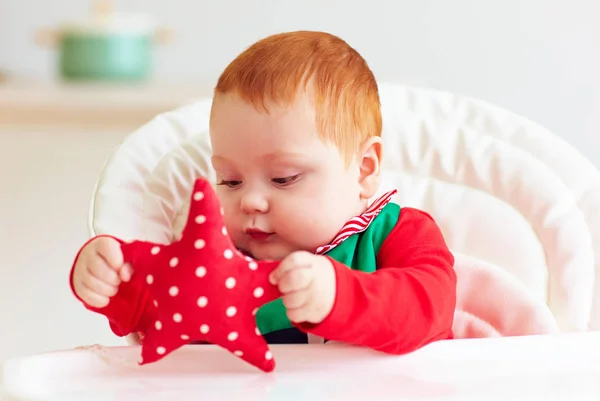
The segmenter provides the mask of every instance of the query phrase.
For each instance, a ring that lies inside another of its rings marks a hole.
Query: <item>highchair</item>
[[[65,350],[38,360],[23,358],[7,363],[14,393],[29,394],[23,380],[30,375],[56,393],[59,386],[48,380],[49,367],[63,358],[73,366],[62,369],[93,383],[92,388],[117,394],[124,387],[131,394],[153,394],[154,390],[180,391],[181,396],[227,395],[249,399],[325,399],[327,394],[344,395],[348,399],[413,396],[418,398],[457,399],[464,395],[486,399],[524,397],[518,399],[588,399],[600,398],[600,281],[594,278],[600,270],[600,220],[600,172],[575,149],[544,128],[523,117],[480,100],[449,93],[385,82],[380,84],[385,150],[381,193],[393,188],[399,191],[393,200],[402,206],[415,207],[429,212],[440,226],[456,259],[458,298],[453,329],[456,340],[437,342],[406,356],[388,358],[337,343],[308,349],[281,345],[273,350],[279,358],[278,372],[269,379],[241,373],[232,357],[220,359],[215,352],[186,348],[149,368],[153,382],[140,369],[121,367],[120,385],[108,367],[119,358],[138,353],[137,338],[129,336],[129,347],[103,349],[108,358],[90,361],[89,350],[79,350],[78,358]],[[213,180],[208,132],[211,99],[206,98],[162,114],[128,136],[107,160],[94,189],[89,214],[90,235],[109,233],[126,240],[138,239],[168,244],[181,232],[189,209],[189,193],[198,175]],[[374,379],[361,390],[354,384],[358,377]],[[27,366],[36,373],[24,374]],[[123,377],[132,379],[128,386]]]

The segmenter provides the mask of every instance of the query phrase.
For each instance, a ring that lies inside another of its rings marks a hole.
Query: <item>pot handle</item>
[[[171,43],[173,40],[173,30],[170,28],[164,27],[160,27],[155,30],[153,37],[153,42],[158,45],[163,45]]]
[[[35,41],[39,46],[44,47],[54,48],[58,46],[60,38],[60,35],[57,29],[45,28],[37,31],[34,38]]]

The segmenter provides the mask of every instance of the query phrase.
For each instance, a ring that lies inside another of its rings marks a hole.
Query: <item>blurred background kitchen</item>
[[[366,57],[378,79],[445,90],[484,99],[541,123],[574,145],[600,168],[600,2],[593,0],[368,0],[220,0],[143,0],[0,0],[0,296],[0,363],[8,357],[91,343],[124,344],[112,335],[104,319],[87,312],[74,300],[68,286],[68,274],[75,252],[87,237],[87,214],[91,191],[104,160],[124,136],[157,114],[209,95],[219,73],[232,58],[255,40],[272,33],[298,29],[325,30],[343,37]]]

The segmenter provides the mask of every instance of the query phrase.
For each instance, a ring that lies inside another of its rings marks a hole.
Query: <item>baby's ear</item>
[[[358,157],[358,163],[360,174],[360,180],[359,182],[361,189],[360,195],[362,199],[368,199],[375,195],[380,186],[381,165],[383,149],[383,144],[380,136],[373,136],[366,140],[359,152]]]

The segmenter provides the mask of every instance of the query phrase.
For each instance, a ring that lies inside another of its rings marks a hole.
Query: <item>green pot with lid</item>
[[[59,74],[64,80],[75,81],[141,81],[149,78],[153,70],[154,47],[158,44],[166,43],[170,37],[169,29],[158,28],[148,16],[135,14],[113,13],[105,1],[101,1],[91,19],[65,24],[56,29],[39,31],[38,42],[56,48],[58,53],[57,65]]]

